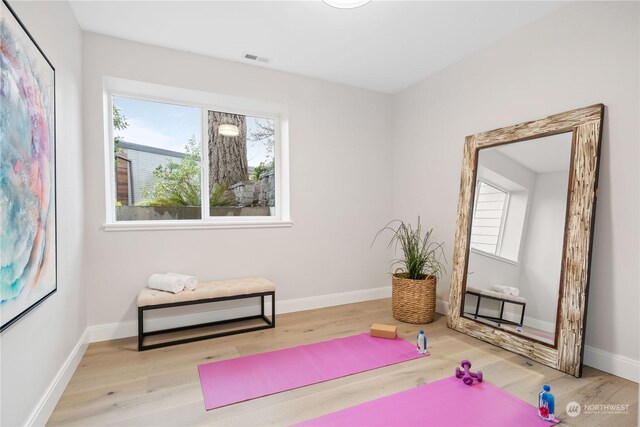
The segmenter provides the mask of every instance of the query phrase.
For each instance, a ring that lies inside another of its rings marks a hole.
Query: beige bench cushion
[[[168,292],[147,288],[143,288],[139,293],[137,299],[137,306],[139,307],[181,302],[202,300],[206,299],[249,294],[275,291],[276,288],[274,283],[265,278],[259,277],[244,278],[218,281],[199,282],[197,288],[193,291],[186,290],[175,294]]]
[[[499,292],[487,289],[479,288],[471,286],[467,286],[466,291],[474,292],[479,294],[501,299],[501,300],[510,301],[521,303],[526,303],[526,298],[518,296],[508,295],[504,293]]]

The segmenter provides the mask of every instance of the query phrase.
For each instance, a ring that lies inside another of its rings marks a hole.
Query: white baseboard
[[[294,299],[277,302],[276,310],[277,314],[294,312],[327,307],[355,303],[365,301],[388,298],[391,298],[391,286],[376,288],[340,293],[329,294],[311,297]]]
[[[546,321],[528,316],[524,316],[524,325],[534,328],[547,333],[554,334],[555,332],[555,323]],[[503,317],[508,320],[515,322],[519,322],[521,317],[518,313],[504,313]]]
[[[436,302],[436,312],[443,315],[447,316],[448,315],[449,307],[449,302],[447,301],[437,299]]]
[[[611,353],[595,348],[589,346],[585,346],[583,363],[589,366],[626,379],[638,383],[640,380],[640,361],[623,356]]]
[[[340,305],[378,299],[389,298],[391,294],[391,287],[369,289],[294,299],[280,301],[276,299],[276,313],[281,314]],[[218,310],[210,312],[186,314],[145,320],[145,331],[190,325],[259,314],[259,305],[254,305]],[[90,342],[95,342],[137,336],[137,320],[91,326],[87,328]],[[270,314],[271,304],[267,301],[265,311]]]
[[[555,323],[534,318],[525,316],[524,320],[525,324],[531,327],[551,334],[555,334]]]
[[[53,412],[57,403],[62,395],[81,360],[89,344],[87,330],[85,330],[75,346],[56,375],[54,379],[30,416],[26,423],[27,426],[44,426]]]

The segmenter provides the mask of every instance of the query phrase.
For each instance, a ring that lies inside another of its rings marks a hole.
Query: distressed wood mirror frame
[[[604,105],[599,104],[550,116],[546,118],[477,134],[466,137],[461,177],[448,321],[449,327],[577,377],[581,377],[584,345],[584,335],[593,235]],[[556,326],[555,345],[546,344],[506,330],[502,330],[462,316],[463,312],[470,244],[469,239],[472,219],[479,150],[485,148],[543,137],[572,131],[571,160],[565,224]]]

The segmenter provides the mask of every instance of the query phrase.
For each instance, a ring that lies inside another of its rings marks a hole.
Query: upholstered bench
[[[471,286],[466,286],[466,293],[477,297],[476,307],[475,308],[475,313],[466,312],[466,314],[472,315],[477,319],[478,317],[500,323],[518,325],[518,323],[503,318],[504,310],[504,303],[510,303],[522,306],[521,317],[519,325],[523,324],[526,305],[526,298],[518,296],[514,296],[488,289],[479,288]],[[486,298],[497,301],[501,304],[499,317],[489,316],[479,314],[480,304],[482,298]]]
[[[253,331],[275,327],[275,284],[267,279],[260,277],[245,278],[219,281],[199,282],[197,288],[192,291],[186,290],[175,294],[143,287],[137,296],[138,315],[138,350],[140,351],[212,338]],[[190,305],[258,297],[261,301],[261,311],[260,315],[255,315],[193,325],[145,332],[143,319],[145,311]],[[199,328],[233,322],[250,320],[263,319],[267,324],[235,330],[220,332],[152,344],[144,346],[144,338],[148,336]],[[271,296],[271,320],[265,314],[265,296]]]

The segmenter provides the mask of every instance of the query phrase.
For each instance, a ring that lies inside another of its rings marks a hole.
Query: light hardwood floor
[[[199,364],[366,332],[372,322],[398,324],[400,336],[412,342],[420,326],[401,323],[392,318],[389,300],[372,301],[277,316],[277,328],[142,352],[136,352],[136,338],[130,338],[91,344],[50,419],[48,425],[109,425],[142,426],[220,425],[233,426],[266,425],[288,425],[404,390],[452,375],[461,359],[471,359],[474,369],[482,370],[486,380],[535,405],[542,384],[549,383],[556,397],[557,415],[567,426],[636,426],[638,414],[638,384],[586,367],[583,378],[578,379],[447,328],[445,318],[440,316],[431,324],[425,326],[429,342],[430,356],[359,374],[209,411],[205,410],[197,370]],[[565,413],[566,404],[571,401],[585,404],[630,404],[626,414],[582,413],[573,419]]]

